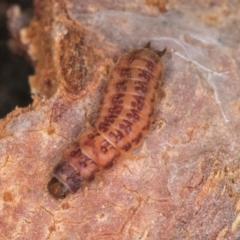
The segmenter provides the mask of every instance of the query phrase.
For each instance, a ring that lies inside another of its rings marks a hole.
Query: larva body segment
[[[69,190],[73,194],[79,189],[82,181],[85,180],[89,181],[93,180],[96,173],[102,169],[110,167],[113,163],[116,160],[123,154],[140,145],[143,135],[149,130],[153,116],[154,110],[156,90],[161,78],[162,70],[162,62],[158,54],[148,48],[143,48],[134,50],[122,56],[113,69],[109,77],[109,81],[104,94],[98,119],[95,122],[93,126],[78,137],[76,142],[69,146],[65,151],[63,155],[63,160],[54,168],[53,175],[61,184],[61,190],[57,190],[53,187],[53,183],[49,183],[48,187],[51,194],[58,198],[63,197],[63,194],[58,192]]]

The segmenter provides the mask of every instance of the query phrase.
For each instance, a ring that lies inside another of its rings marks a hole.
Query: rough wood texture
[[[186,5],[180,1],[169,1],[165,8],[162,1],[88,1],[73,0],[69,1],[49,1],[35,0],[35,17],[29,28],[21,31],[21,39],[28,47],[28,52],[35,64],[35,76],[30,78],[31,90],[40,96],[35,96],[33,105],[25,109],[17,109],[0,122],[1,131],[0,148],[0,239],[60,239],[109,240],[142,239],[154,240],[161,239],[240,239],[240,233],[240,166],[239,162],[240,128],[239,120],[240,112],[240,99],[239,70],[240,65],[239,24],[240,6],[238,1],[188,1]],[[155,49],[160,50],[167,47],[169,52],[163,57],[164,67],[163,88],[165,97],[157,102],[155,119],[152,129],[145,139],[142,146],[117,163],[93,182],[85,185],[83,190],[62,200],[54,200],[47,191],[47,184],[51,177],[51,171],[59,160],[65,148],[96,119],[102,92],[109,71],[118,57],[131,49],[145,45],[150,39]],[[159,9],[166,11],[166,13],[159,13]]]

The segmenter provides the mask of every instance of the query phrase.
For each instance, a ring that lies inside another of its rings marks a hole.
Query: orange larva
[[[53,171],[53,177],[48,186],[49,191],[55,198],[63,198],[68,192],[75,193],[80,187],[82,181],[90,181],[94,179],[96,173],[103,169],[108,168],[122,155],[139,146],[143,137],[149,130],[153,116],[155,102],[156,92],[162,73],[163,68],[160,56],[164,54],[165,50],[161,52],[155,52],[149,48],[149,44],[144,48],[133,50],[120,58],[109,76],[109,82],[106,88],[99,115],[93,126],[78,137],[76,141],[69,146],[65,151],[63,155],[63,160],[58,163]]]

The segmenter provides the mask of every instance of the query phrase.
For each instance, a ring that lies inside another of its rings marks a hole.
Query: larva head
[[[66,196],[69,192],[74,193],[80,188],[80,186],[82,179],[80,173],[77,171],[70,165],[66,162],[65,161],[61,161],[54,169],[53,173],[54,177],[52,178],[48,184],[48,190],[52,196],[53,196],[58,199],[61,198],[65,198]]]
[[[49,181],[48,186],[48,190],[51,195],[55,198],[57,199],[61,199],[65,198],[68,194],[69,192],[64,184],[60,182],[54,177]]]

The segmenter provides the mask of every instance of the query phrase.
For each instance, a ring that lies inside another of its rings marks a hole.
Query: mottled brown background
[[[240,239],[240,170],[239,158],[240,132],[240,86],[239,82],[240,52],[239,43],[240,5],[239,1],[142,1],[96,1],[64,0],[50,1],[35,0],[34,17],[29,27],[21,30],[20,35],[35,68],[35,75],[29,78],[31,90],[35,94],[32,105],[24,109],[16,109],[0,122],[1,131],[0,150],[0,239],[62,239],[105,240],[146,239],[151,240],[174,239]],[[146,137],[142,146],[120,161],[113,167],[74,195],[69,195],[65,200],[55,200],[49,194],[46,187],[51,175],[52,168],[60,159],[63,150],[77,135],[91,125],[97,116],[102,90],[106,83],[109,71],[119,56],[133,48],[145,45],[150,40],[153,48],[159,50],[167,46],[167,54],[163,57],[164,67],[163,87],[159,92],[160,96],[156,106],[156,117],[150,133]]]
[[[23,107],[26,106],[32,102],[30,92],[30,88],[28,82],[28,75],[33,74],[33,69],[30,62],[22,55],[26,55],[22,52],[17,50],[16,46],[20,46],[19,41],[14,41],[12,38],[11,33],[8,29],[8,16],[12,15],[7,13],[11,5],[18,3],[21,7],[23,12],[21,12],[18,16],[21,20],[17,22],[18,28],[28,25],[30,18],[32,14],[31,7],[32,0],[0,0],[0,97],[0,118],[4,117],[17,106]],[[18,35],[18,31],[11,31],[14,32],[16,37]]]

